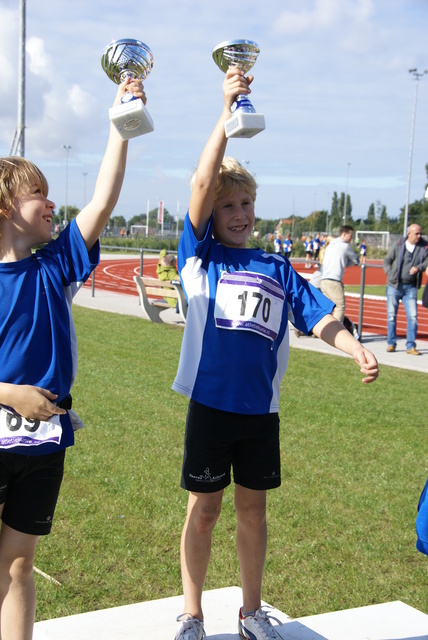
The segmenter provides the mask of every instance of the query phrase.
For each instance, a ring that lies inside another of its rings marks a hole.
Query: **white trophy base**
[[[265,122],[264,115],[257,113],[249,113],[238,110],[232,115],[232,117],[225,122],[225,134],[227,138],[231,137],[244,138],[250,138],[254,136],[265,129]]]
[[[126,140],[154,131],[154,125],[151,117],[140,98],[126,103],[113,107],[109,109],[109,116],[111,121],[118,131],[123,140]]]

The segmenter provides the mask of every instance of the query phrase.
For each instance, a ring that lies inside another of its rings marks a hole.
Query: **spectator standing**
[[[313,249],[313,245],[312,236],[308,236],[304,243],[306,255],[306,259],[305,268],[311,268],[312,266]]]
[[[319,255],[321,246],[320,235],[321,234],[316,234],[316,235],[313,241],[313,255],[315,263],[319,264]]]
[[[345,298],[343,282],[344,273],[347,266],[358,264],[358,257],[349,245],[352,240],[354,231],[352,226],[344,225],[339,230],[339,237],[334,239],[326,246],[322,266],[321,291],[336,304],[333,314],[338,321],[343,323],[345,312]]]
[[[276,254],[281,254],[282,252],[282,237],[281,235],[277,235],[274,242],[274,249]]]
[[[396,327],[399,302],[402,301],[407,317],[406,346],[407,353],[411,355],[421,355],[416,348],[417,324],[417,292],[421,285],[422,274],[428,265],[428,243],[421,238],[422,228],[417,224],[411,224],[408,228],[407,237],[401,238],[393,244],[384,260],[383,266],[387,277],[386,295],[387,299],[387,319],[388,323],[387,352],[396,352],[397,340]]]
[[[291,255],[293,243],[291,234],[288,234],[284,240],[283,245],[284,254],[289,260]]]

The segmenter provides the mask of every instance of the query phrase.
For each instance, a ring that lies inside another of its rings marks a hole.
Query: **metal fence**
[[[381,264],[377,265],[369,264],[360,264],[361,273],[360,282],[360,296],[358,320],[358,332],[361,338],[362,332],[364,304],[366,268],[382,269],[384,267]],[[147,253],[158,254],[159,250],[155,249],[123,247],[119,246],[105,246],[101,245],[100,249],[105,252],[110,251],[117,251],[133,253],[139,255],[139,275],[143,276],[144,260],[144,254]],[[95,297],[95,269],[92,273],[92,297]],[[307,261],[303,258],[294,258],[292,263],[303,264]],[[176,250],[169,253],[177,254]]]

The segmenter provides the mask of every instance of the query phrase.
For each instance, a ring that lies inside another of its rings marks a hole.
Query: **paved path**
[[[101,254],[101,263],[94,272],[95,288],[138,297],[133,277],[140,274],[142,267],[145,275],[156,277],[156,267],[158,259],[156,254],[144,252],[144,260],[140,261],[134,254],[124,255]],[[385,295],[381,296],[369,295],[367,287],[364,299],[363,308],[360,310],[360,295],[356,293],[346,292],[346,315],[357,324],[362,321],[363,331],[368,333],[387,334],[387,308]],[[366,284],[377,284],[381,291],[385,285],[386,277],[380,265],[368,265],[366,272]],[[419,339],[428,341],[428,310],[419,303],[418,308],[418,335]],[[360,285],[361,267],[350,267],[345,270],[344,279],[344,285]],[[398,306],[397,323],[397,331],[399,336],[404,336],[406,332],[407,320],[403,305]],[[302,262],[293,261],[292,265],[303,278],[310,278],[315,269],[304,270]],[[84,286],[91,287],[93,283],[92,279]]]
[[[373,352],[380,365],[384,365],[417,371],[423,373],[428,373],[428,341],[418,341],[418,348],[422,355],[417,357],[406,354],[405,339],[399,341],[396,353],[386,353],[387,342],[385,336],[372,333],[363,334],[362,343]],[[91,288],[83,287],[75,297],[74,303],[85,307],[128,315],[140,316],[141,314],[138,298],[134,296],[115,293],[105,290],[97,289],[93,297]],[[299,338],[295,337],[294,330],[290,330],[290,346],[345,357],[349,357],[318,339],[304,336]],[[176,323],[175,309],[168,309],[163,314],[167,322]]]

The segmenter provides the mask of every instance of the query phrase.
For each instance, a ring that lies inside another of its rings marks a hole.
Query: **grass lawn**
[[[386,299],[386,293],[385,286],[381,285],[366,285],[364,291],[365,295],[371,295],[385,297]],[[360,285],[345,285],[345,292],[349,293],[353,293],[360,294],[361,290]]]
[[[268,494],[269,547],[262,598],[294,617],[396,600],[400,600],[428,614],[427,558],[415,550],[415,522],[417,503],[428,472],[428,441],[422,404],[427,383],[426,375],[382,366],[378,382],[363,386],[358,368],[351,360],[299,350],[291,350],[289,369],[284,379],[281,406],[282,486]],[[75,408],[87,426],[76,434],[76,445],[67,452],[66,471],[51,535],[41,539],[34,564],[61,583],[61,587],[36,574],[39,620],[182,594],[178,546],[188,497],[179,486],[187,400],[171,391],[180,349],[182,328],[153,324],[136,317],[129,317],[74,307],[80,354],[79,372],[73,392]],[[235,517],[233,507],[233,489],[225,493],[223,511],[215,531],[207,589],[239,585],[239,572],[235,551]]]
[[[386,298],[386,289],[384,285],[366,285],[364,291],[365,295],[369,295],[380,296]],[[355,293],[360,294],[360,285],[345,285],[345,292],[351,293]],[[418,300],[421,300],[423,295],[424,285],[420,287],[417,293]]]

